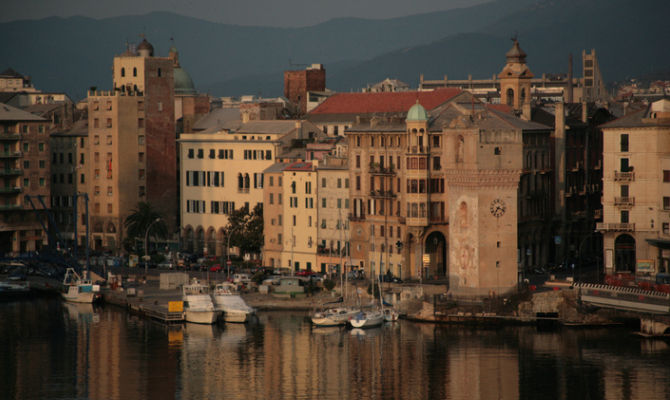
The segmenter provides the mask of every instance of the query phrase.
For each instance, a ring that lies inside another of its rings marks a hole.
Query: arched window
[[[462,163],[464,160],[464,140],[463,136],[459,135],[457,139],[456,164],[457,163]]]
[[[509,106],[513,106],[514,95],[514,91],[512,88],[508,88],[506,93],[507,101],[507,105]]]
[[[121,77],[125,77],[125,68],[121,68]]]
[[[525,88],[523,88],[521,89],[520,98],[520,103],[523,104],[525,103],[526,93]]]
[[[158,67],[157,72],[158,77],[161,77],[162,75],[162,71],[160,67],[159,69]]]
[[[244,179],[244,187],[245,189],[249,189],[250,187],[250,179],[248,174],[245,174]]]
[[[137,69],[135,66],[133,69],[133,76],[136,77],[137,75]]]
[[[238,189],[242,189],[244,186],[244,182],[243,177],[241,173],[238,173]]]

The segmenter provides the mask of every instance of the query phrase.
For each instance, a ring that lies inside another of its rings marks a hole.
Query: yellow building
[[[639,275],[653,275],[660,272],[669,272],[670,248],[670,100],[664,99],[653,103],[647,107],[601,126],[603,133],[603,222],[596,226],[603,235],[605,273],[633,272]]]
[[[191,133],[182,135],[178,141],[180,145],[181,225],[185,248],[200,253],[207,247],[207,254],[216,255],[226,254],[223,248],[225,237],[225,228],[228,224],[228,216],[232,211],[246,206],[251,211],[258,204],[263,204],[265,180],[263,172],[274,163],[279,153],[302,141],[309,140],[321,134],[318,128],[309,122],[299,121],[275,121],[250,121],[241,125],[239,129],[214,133]]]
[[[140,201],[148,202],[163,215],[170,231],[176,226],[177,192],[175,132],[174,115],[174,85],[172,73],[172,59],[153,56],[153,48],[145,39],[137,48],[136,52],[130,50],[114,58],[113,77],[114,91],[91,91],[88,95],[88,116],[89,138],[87,170],[85,179],[90,199],[89,207],[91,234],[91,246],[97,250],[118,251],[124,238],[124,221]]]
[[[349,264],[349,225],[350,201],[349,197],[350,181],[347,158],[334,156],[325,158],[317,167],[318,190],[317,197],[318,230],[317,235],[317,263],[316,270],[323,273],[334,273],[342,271],[343,266]]]

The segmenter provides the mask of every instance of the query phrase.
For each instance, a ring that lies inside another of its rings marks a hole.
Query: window
[[[327,186],[327,180],[326,178],[322,178],[322,188],[328,187]]]
[[[202,149],[198,149],[197,156],[198,159],[203,159],[204,157],[204,150]]]
[[[292,219],[293,226],[296,226],[297,224],[297,218],[295,214],[294,216],[293,214]]]
[[[670,170],[663,170],[663,182],[670,182]]]
[[[141,180],[145,179],[145,169],[139,169],[138,172],[138,178]]]
[[[139,152],[138,155],[138,161],[141,163],[145,162],[144,161],[144,154],[143,152]]]
[[[38,149],[40,152],[44,151],[45,146],[44,143],[39,143],[38,145]]]
[[[215,159],[216,155],[216,153],[214,149],[210,149],[209,154],[209,158],[211,159]]]
[[[356,168],[360,168],[360,155],[356,155]]]
[[[45,160],[39,160],[39,168],[45,168]]]
[[[141,135],[139,135],[138,138],[138,145],[144,145],[145,141],[145,136]]]
[[[224,159],[224,154],[225,154],[223,149],[219,149],[218,152],[218,159]]]
[[[342,180],[343,179],[339,178],[337,180],[337,188],[341,188],[342,186]]]
[[[25,169],[29,169],[30,167],[30,161],[28,160],[24,160],[23,163],[23,168]]]
[[[142,118],[138,118],[138,128],[144,128],[144,119]]]
[[[107,194],[108,196],[112,196],[113,195],[113,191],[112,186],[108,186],[107,189]]]
[[[271,193],[269,195],[269,204],[274,204],[274,195],[275,194]]]
[[[82,174],[80,176],[80,183],[84,184],[85,182],[85,176],[86,175]]]
[[[620,161],[620,172],[629,172],[629,159],[627,158],[621,158]]]
[[[113,211],[113,207],[111,203],[108,203],[107,206],[107,212],[111,214]]]
[[[23,143],[23,150],[24,152],[28,152],[29,150],[29,143]]]
[[[322,198],[322,208],[327,208],[327,200],[326,198]]]
[[[271,186],[271,188],[274,184],[274,178],[275,177],[271,176],[269,178],[269,186]]]
[[[93,125],[94,128],[99,128],[99,120],[98,118],[94,118]]]
[[[137,69],[135,66],[133,69],[133,77],[136,77],[137,75]]]
[[[80,153],[79,165],[80,164],[84,164],[85,162],[85,153]]]
[[[125,77],[125,68],[121,68],[121,77]]]
[[[433,170],[437,171],[441,169],[441,161],[440,157],[433,157],[433,167],[432,165]]]
[[[107,145],[111,145],[112,143],[112,137],[111,135],[107,135],[106,139],[106,143]]]
[[[108,128],[112,128],[112,120],[111,118],[107,118],[106,123],[106,127]]]
[[[188,157],[189,159],[193,159],[194,157],[194,149],[190,148],[189,150],[188,148]]]
[[[664,197],[663,198],[663,209],[666,210],[670,210],[670,197],[666,197],[668,196]]]
[[[159,67],[157,70],[157,75],[158,77],[162,77],[162,69]]]
[[[663,234],[667,235],[670,234],[670,223],[665,222],[661,224],[663,225],[662,226]]]
[[[361,180],[360,176],[356,176],[356,190],[361,190]]]
[[[629,197],[629,186],[627,185],[622,185],[620,189],[620,191],[621,197]]]
[[[628,152],[629,150],[629,135],[627,134],[621,134],[620,141],[620,151],[623,152]]]
[[[627,210],[622,210],[620,215],[621,221],[619,222],[624,223],[629,223],[629,211]],[[668,197],[668,205],[670,208],[670,197]],[[665,205],[665,199],[667,198],[664,198],[664,207]]]

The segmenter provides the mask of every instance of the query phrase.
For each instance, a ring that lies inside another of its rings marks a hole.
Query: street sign
[[[232,265],[232,261],[231,260],[227,260],[226,262],[227,266],[231,266]]]

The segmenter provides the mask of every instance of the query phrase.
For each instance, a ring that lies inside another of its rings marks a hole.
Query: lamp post
[[[230,267],[231,263],[230,256],[230,239],[232,235],[232,233],[237,229],[233,228],[228,232],[226,252],[227,258],[226,264],[227,266],[227,280],[231,279],[230,278]]]
[[[153,225],[161,220],[161,218],[156,218],[155,220],[151,222],[147,228],[145,235],[145,239],[144,243],[145,253],[144,260],[145,258],[145,277],[148,273],[148,262],[150,258],[148,254],[148,235],[150,230]]]

